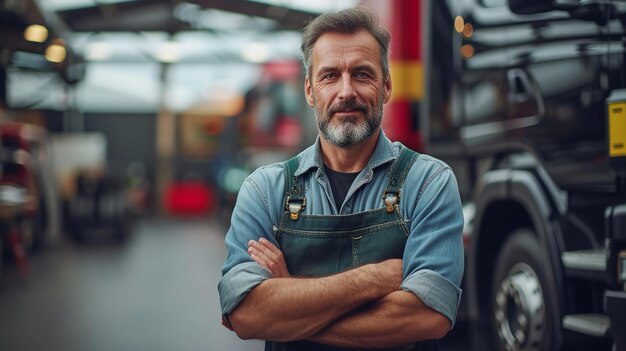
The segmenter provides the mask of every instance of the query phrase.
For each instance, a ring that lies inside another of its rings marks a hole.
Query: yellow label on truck
[[[626,103],[621,102],[617,103],[608,103],[609,123],[609,153],[610,157],[615,157],[626,156]]]

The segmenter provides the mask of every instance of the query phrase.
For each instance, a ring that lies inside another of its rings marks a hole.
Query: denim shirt
[[[421,153],[406,177],[399,202],[401,214],[407,220],[410,233],[403,255],[403,281],[400,288],[414,294],[426,305],[444,315],[454,324],[461,294],[460,286],[464,265],[462,241],[463,213],[456,180],[450,167],[441,161]],[[222,312],[226,318],[253,288],[272,276],[267,270],[256,263],[247,253],[248,242],[263,237],[280,248],[273,235],[273,230],[277,225],[284,211],[284,186],[283,163],[276,163],[258,169],[247,177],[239,192],[230,227],[226,236],[227,255],[218,287]],[[319,139],[311,146],[299,154],[299,167],[295,174],[304,178],[307,204],[302,213],[331,215],[355,213],[383,207],[382,196],[388,180],[388,168],[398,156],[401,145],[391,141],[381,132],[374,152],[368,163],[354,181],[340,209],[336,207],[324,169]]]

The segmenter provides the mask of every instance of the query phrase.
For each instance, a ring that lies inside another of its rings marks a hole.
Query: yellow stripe
[[[626,156],[626,103],[621,102],[619,103],[609,103],[608,110],[609,108],[609,153],[610,157],[615,157]]]
[[[423,66],[420,61],[398,61],[389,63],[391,67],[392,87],[392,100],[402,100],[417,101],[422,100],[424,93],[424,81]]]

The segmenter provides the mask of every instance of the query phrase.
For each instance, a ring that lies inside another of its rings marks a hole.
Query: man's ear
[[[304,87],[306,99],[309,106],[313,107],[314,105],[314,101],[311,83],[309,78],[310,77],[306,76],[304,82]]]
[[[391,74],[389,74],[385,80],[384,85],[384,91],[385,89],[384,98],[384,103],[386,103],[389,101],[392,94],[392,85]]]

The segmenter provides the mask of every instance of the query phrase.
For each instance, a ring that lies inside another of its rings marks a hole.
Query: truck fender
[[[539,167],[534,169],[499,169],[486,172],[479,181],[475,189],[474,196],[476,200],[476,214],[467,254],[467,263],[466,282],[468,290],[468,311],[470,319],[477,322],[478,328],[485,327],[490,322],[482,311],[486,311],[485,300],[489,293],[490,284],[485,284],[484,279],[492,279],[490,272],[485,270],[492,269],[501,246],[507,235],[519,228],[528,227],[534,231],[543,250],[542,254],[550,264],[550,269],[546,269],[549,281],[553,283],[549,288],[554,290],[560,316],[563,310],[563,291],[563,279],[557,235],[562,235],[553,217],[565,211],[566,198]],[[488,220],[489,211],[500,206],[497,204],[507,204],[514,210],[497,216],[498,222],[496,230],[492,219]]]

